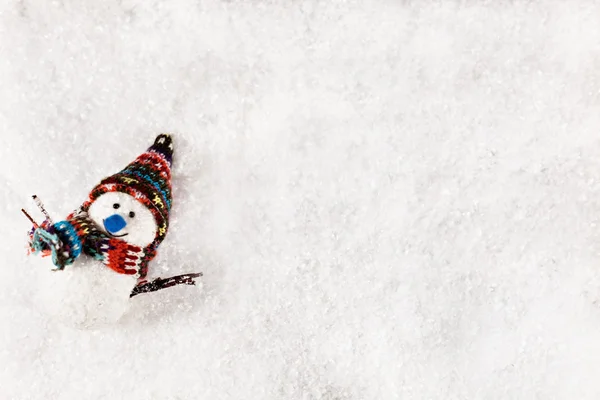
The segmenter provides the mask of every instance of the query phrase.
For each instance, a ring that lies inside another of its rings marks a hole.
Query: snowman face
[[[89,216],[99,228],[110,236],[119,238],[131,244],[142,247],[146,247],[154,240],[157,230],[155,219],[150,211],[144,205],[128,194],[119,192],[108,192],[98,197],[90,206],[88,212]]]

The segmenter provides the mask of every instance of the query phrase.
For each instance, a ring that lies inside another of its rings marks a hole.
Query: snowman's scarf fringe
[[[37,228],[34,232],[31,245],[33,249],[34,254],[47,251],[48,248],[50,248],[53,264],[57,266],[57,270],[62,270],[69,262],[68,252],[62,250],[62,243],[57,234],[53,233],[42,228]]]
[[[43,257],[52,255],[53,263],[58,266],[57,269],[63,269],[67,260],[64,254],[61,250],[62,244],[53,226],[52,220],[42,203],[36,195],[31,196],[35,203],[46,218],[43,223],[39,224],[23,209],[21,209],[22,213],[28,218],[33,225],[32,229],[29,233],[29,254],[36,254],[41,253]]]
[[[73,263],[75,257],[69,257],[69,252],[63,250],[63,244],[56,233],[52,220],[42,203],[36,195],[32,195],[36,204],[45,217],[44,221],[40,226],[24,209],[20,209],[33,225],[33,228],[29,234],[30,253],[37,254],[42,252],[42,256],[47,256],[51,255],[53,263],[58,266],[56,270],[63,270],[65,266]],[[158,278],[150,282],[144,281],[138,283],[131,292],[130,298],[143,293],[149,293],[182,284],[189,285],[195,285],[195,279],[204,275],[201,273],[191,273],[167,278]]]

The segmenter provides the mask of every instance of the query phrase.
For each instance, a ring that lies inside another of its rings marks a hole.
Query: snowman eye
[[[114,205],[113,203],[113,208],[116,209],[120,208],[120,204],[119,203],[115,203]]]
[[[134,218],[135,216],[135,212],[131,211],[129,214],[129,216],[130,218]]]

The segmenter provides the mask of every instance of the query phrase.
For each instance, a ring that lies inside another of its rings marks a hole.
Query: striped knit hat
[[[130,195],[135,198],[149,209],[153,215],[156,222],[157,230],[154,241],[145,249],[154,251],[166,236],[169,222],[169,213],[172,204],[171,187],[171,167],[173,152],[173,145],[171,137],[165,134],[161,134],[156,139],[153,145],[145,152],[138,157],[123,170],[102,180],[90,193],[89,198],[81,207],[81,211],[87,212],[91,204],[99,197],[108,192],[122,192]]]

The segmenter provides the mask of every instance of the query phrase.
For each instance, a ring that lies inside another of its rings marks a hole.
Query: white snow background
[[[1,162],[0,399],[598,399],[600,395],[600,72],[600,3],[591,1],[491,2],[127,0],[5,0],[0,3],[0,156]],[[37,193],[57,220],[69,214],[102,177],[115,173],[145,150],[161,131],[175,135],[174,202],[169,233],[150,269],[152,277],[203,271],[202,288],[178,287],[134,298],[125,319],[99,329],[75,329],[50,318],[32,300],[39,291],[52,291],[25,255],[25,234],[30,226],[19,208],[35,209],[28,196]]]

